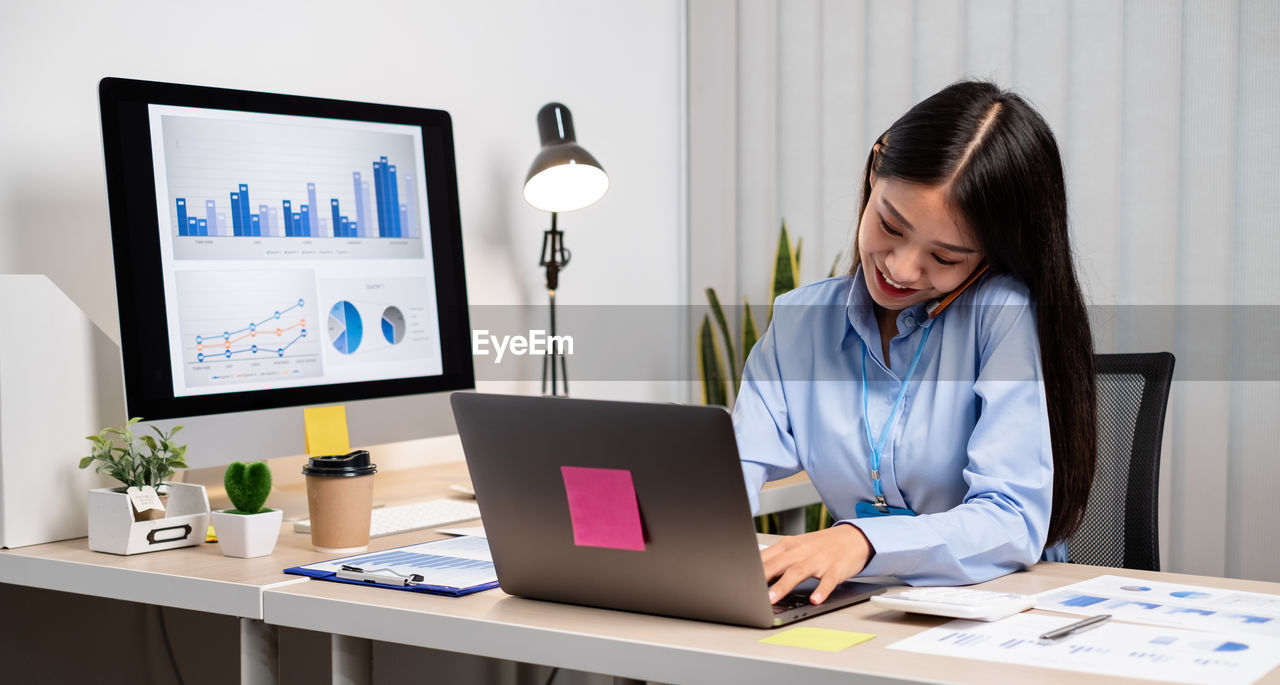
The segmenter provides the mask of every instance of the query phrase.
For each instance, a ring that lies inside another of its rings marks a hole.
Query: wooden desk
[[[334,678],[362,684],[371,678],[371,644],[374,640],[608,674],[628,678],[675,683],[762,683],[935,682],[990,683],[995,668],[1002,682],[1075,683],[1081,678],[1079,673],[894,652],[886,646],[948,620],[887,611],[868,603],[804,621],[803,625],[877,634],[876,640],[841,652],[827,653],[758,643],[769,631],[523,599],[493,589],[459,599],[329,582],[316,581],[264,589],[262,610],[268,623],[332,634]],[[983,588],[1031,594],[1110,572],[1148,579],[1280,594],[1280,583],[1273,583],[1111,569],[1070,564],[1040,563],[1028,571],[990,581]],[[387,498],[408,493],[420,499],[441,496],[465,471],[447,471],[460,463],[403,472]],[[803,475],[768,485],[761,495],[761,509],[767,512],[806,504],[814,488]],[[379,548],[442,537],[422,532],[377,540]],[[1280,683],[1280,670],[1261,682]]]
[[[257,619],[262,619],[261,589],[277,585],[303,582],[307,579],[282,573],[283,568],[331,559],[333,554],[313,551],[309,535],[293,533],[292,522],[285,522],[274,552],[269,556],[247,559],[224,557],[216,544],[127,556],[90,551],[84,538],[0,551],[0,582]],[[466,478],[465,464],[450,463],[375,475],[375,501],[397,502],[449,496],[448,485]],[[372,539],[370,551],[408,544],[429,537],[429,531]],[[305,499],[305,489],[291,495]]]
[[[266,590],[308,583],[306,578],[281,573],[283,568],[322,561],[334,555],[312,550],[309,536],[292,532],[292,522],[286,521],[273,555],[252,559],[225,558],[215,543],[127,557],[90,551],[84,538],[0,551],[0,582],[10,584],[211,613],[240,618],[241,681],[245,683],[274,683],[277,679],[275,631],[264,619],[263,594]],[[453,495],[448,486],[468,480],[464,462],[454,461],[422,467],[380,472],[375,478],[375,504],[391,504]],[[816,500],[816,493],[806,478],[798,477],[770,485],[760,500],[765,511],[778,511]],[[296,514],[306,515],[305,485],[297,477],[275,489],[268,504]],[[371,540],[371,552],[440,537],[426,530]],[[220,487],[208,488],[214,508],[228,507]],[[339,650],[351,648],[351,643],[337,640]]]
[[[905,683],[932,682],[988,684],[992,682],[1078,683],[1081,673],[890,651],[888,645],[949,620],[944,618],[909,615],[865,603],[803,621],[802,625],[876,634],[875,640],[839,652],[829,653],[759,643],[772,631],[721,625],[523,599],[492,590],[458,599],[324,582],[270,588],[264,592],[264,609],[267,622],[334,634],[615,675],[626,678],[681,684],[759,683],[763,685],[786,683]],[[1032,594],[1109,573],[1163,581],[1280,594],[1280,584],[1041,562],[1026,572],[1016,573],[979,586],[986,589]],[[350,683],[367,682],[368,666],[353,658],[342,674]],[[1088,676],[1090,683],[1135,682],[1129,679]],[[1258,682],[1280,684],[1280,668]],[[361,653],[360,648],[347,646],[348,656]]]
[[[262,594],[265,589],[307,581],[281,573],[283,559],[313,559],[295,540],[290,536],[283,535],[274,555],[255,559],[236,559],[223,556],[215,544],[124,557],[88,550],[86,538],[0,551],[0,582],[31,587],[232,616],[240,618],[240,670],[243,683],[273,683],[277,681],[275,629],[262,621]]]
[[[287,522],[272,556],[246,560],[223,557],[215,544],[126,557],[88,551],[84,538],[0,552],[0,582],[240,617],[241,629],[241,680],[246,683],[276,682],[275,625],[331,633],[335,676],[359,683],[370,674],[370,639],[664,682],[695,683],[957,682],[964,683],[1014,682],[1077,682],[1078,673],[891,652],[885,647],[946,620],[907,615],[864,604],[805,621],[803,625],[877,634],[875,640],[841,652],[827,653],[758,643],[769,631],[521,599],[493,590],[459,599],[309,580],[281,573],[284,567],[317,562],[334,556],[311,550],[309,536],[294,533]],[[448,486],[465,477],[465,465],[455,462],[378,474],[374,498],[387,503],[449,495]],[[1029,571],[1000,578],[982,587],[1027,594],[1057,587],[1116,570],[1067,564],[1039,564]],[[1280,584],[1121,570],[1134,577],[1278,594]],[[813,488],[803,477],[770,485],[761,498],[762,508],[791,506]],[[428,530],[371,540],[371,552],[439,537]],[[305,493],[295,483],[281,488],[280,496],[295,498]],[[1280,671],[1274,671],[1260,682],[1280,684]]]
[[[292,522],[285,522],[272,555],[247,560],[223,556],[217,544],[127,556],[90,551],[84,538],[0,551],[0,582],[10,584],[239,617],[242,683],[274,683],[278,681],[274,627],[264,621],[262,598],[266,589],[308,583],[307,578],[282,573],[284,568],[322,561],[335,555],[313,551],[309,535],[293,533]],[[380,503],[446,496],[448,485],[465,477],[465,466],[457,462],[375,475],[375,496]],[[409,544],[430,537],[429,531],[371,539],[370,551]],[[286,500],[300,498],[305,513],[305,489],[290,484],[277,495]]]

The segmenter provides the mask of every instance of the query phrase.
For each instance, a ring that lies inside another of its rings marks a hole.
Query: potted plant
[[[705,404],[731,407],[739,389],[747,357],[758,339],[758,329],[751,305],[744,295],[741,313],[741,331],[740,344],[736,345],[726,316],[716,291],[709,287],[705,291],[712,314],[703,318],[697,337],[695,355],[698,361]],[[762,327],[767,329],[773,315],[773,301],[779,296],[796,288],[799,282],[802,239],[797,239],[793,246],[785,220],[781,224],[773,265],[771,298]],[[824,504],[819,503],[806,506],[806,530],[811,531],[822,529],[834,523]],[[762,533],[779,533],[781,526],[780,516],[776,513],[756,517],[757,530]],[[838,253],[827,276],[834,277],[842,258]],[[713,317],[722,337],[724,347],[723,353],[713,327]]]
[[[247,465],[241,462],[233,462],[227,468],[224,475],[224,486],[234,508],[214,511],[212,515],[213,526],[222,552],[227,556],[247,558],[269,555],[273,550],[279,535],[283,514],[282,510],[265,508],[264,504],[272,488],[272,476],[267,463],[259,461]]]
[[[90,455],[78,462],[82,470],[99,461],[97,472],[109,475],[122,483],[123,487],[93,489],[88,492],[88,545],[91,550],[126,555],[197,545],[202,542],[208,525],[209,509],[206,492],[202,485],[169,481],[176,469],[186,468],[185,455],[187,447],[176,443],[173,436],[182,428],[178,426],[166,432],[152,426],[153,435],[147,433],[135,434],[134,428],[140,419],[132,418],[122,427],[105,429],[98,434],[87,438],[93,444]]]
[[[155,436],[147,434],[135,435],[131,428],[142,419],[134,416],[121,428],[105,428],[98,434],[86,438],[93,443],[90,455],[80,460],[79,469],[85,469],[96,461],[100,462],[95,472],[107,474],[124,485],[114,491],[128,494],[132,503],[135,521],[151,520],[164,517],[170,488],[167,482],[177,469],[188,467],[185,461],[186,445],[175,444],[173,437],[183,426],[176,426],[167,433],[153,426]]]

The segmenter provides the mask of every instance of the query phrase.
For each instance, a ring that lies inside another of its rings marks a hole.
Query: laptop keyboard
[[[797,593],[792,593],[780,599],[779,601],[772,605],[774,614],[780,614],[801,607],[811,605],[807,594]]]

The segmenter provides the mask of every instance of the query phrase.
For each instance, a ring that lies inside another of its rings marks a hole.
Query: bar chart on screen
[[[174,217],[177,236],[323,238],[418,238],[417,212],[412,193],[405,191],[406,203],[400,203],[400,184],[412,188],[412,175],[397,176],[397,167],[384,156],[372,163],[376,189],[372,204],[377,210],[377,223],[360,220],[370,203],[368,182],[361,180],[360,172],[353,171],[354,211],[350,218],[345,214],[339,198],[330,198],[328,202],[329,218],[325,218],[317,201],[317,185],[307,181],[304,193],[298,193],[306,202],[282,198],[279,211],[267,204],[251,205],[250,185],[241,182],[235,190],[229,191],[226,206],[220,208],[217,200],[207,198],[203,217],[188,211],[188,199],[182,196],[175,199]]]
[[[165,106],[153,119],[164,143],[156,155],[157,197],[168,197],[168,205],[157,210],[163,232],[168,233],[176,259],[277,259],[321,257],[387,258],[424,258],[423,236],[429,234],[420,133],[416,127],[324,120],[298,125],[300,117],[224,113]]]

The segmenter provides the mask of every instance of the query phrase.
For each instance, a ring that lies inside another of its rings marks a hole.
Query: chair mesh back
[[[1114,567],[1159,570],[1158,524],[1157,520],[1159,464],[1164,419],[1174,360],[1170,353],[1097,355],[1098,456],[1095,476],[1082,525],[1067,545],[1070,562]]]
[[[1129,469],[1136,425],[1145,379],[1137,374],[1100,375],[1097,380],[1098,426],[1098,450],[1096,470],[1083,522],[1069,545],[1069,558],[1075,562],[1101,566],[1124,567],[1125,541],[1123,534],[1129,477]]]

